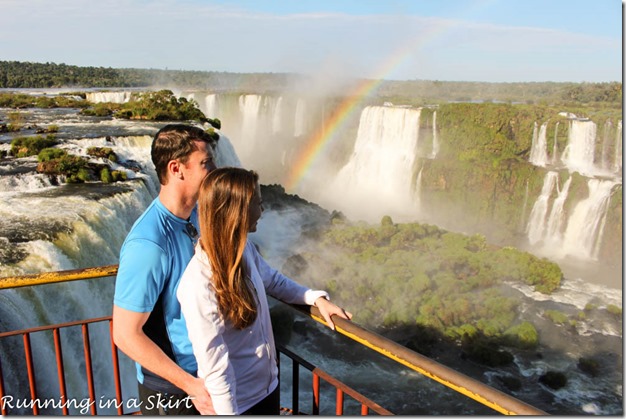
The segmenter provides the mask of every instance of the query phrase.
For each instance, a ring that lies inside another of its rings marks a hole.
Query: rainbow
[[[448,29],[450,25],[442,25],[432,30],[425,36],[412,39],[405,45],[401,47],[387,59],[375,73],[377,77],[361,81],[353,91],[340,103],[324,126],[320,126],[307,141],[296,158],[285,183],[285,189],[289,192],[293,191],[299,184],[312,166],[318,156],[322,155],[334,134],[348,118],[361,101],[376,90],[384,80],[390,74],[408,59],[413,57],[418,47],[423,46],[437,35]]]
[[[319,126],[312,136],[308,139],[296,159],[292,167],[285,184],[285,189],[290,192],[298,185],[310,168],[318,156],[322,154],[332,136],[366,95],[374,90],[382,82],[377,80],[366,80],[359,85],[353,92],[344,99],[334,111],[324,126]]]
[[[408,59],[413,58],[418,50],[429,44],[442,35],[446,34],[451,35],[458,28],[458,21],[449,19],[445,20],[439,20],[418,37],[410,38],[404,46],[400,46],[374,73],[376,77],[362,81],[346,99],[337,107],[325,126],[319,127],[308,140],[296,159],[289,173],[284,186],[287,191],[292,191],[298,186],[317,158],[322,154],[333,135],[363,99],[375,91],[378,86],[395,70]],[[483,10],[498,2],[498,0],[472,0],[464,3],[465,7],[458,9],[456,14],[458,18],[464,16],[468,18],[479,16]]]

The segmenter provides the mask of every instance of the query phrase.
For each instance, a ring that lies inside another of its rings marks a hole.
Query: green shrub
[[[554,310],[546,310],[544,313],[546,317],[550,319],[553,323],[558,324],[565,324],[569,321],[567,315],[561,312]]]
[[[60,158],[68,154],[66,151],[58,148],[48,147],[40,151],[38,155],[38,162],[44,162]]]
[[[113,115],[117,112],[122,108],[122,104],[112,103],[107,102],[105,103],[97,103],[90,106],[81,110],[80,114],[87,116],[104,117],[109,117]]]
[[[107,159],[113,162],[117,162],[118,158],[115,152],[111,148],[107,147],[89,147],[86,152],[89,155],[95,157]]]
[[[104,183],[111,183],[113,180],[110,170],[108,168],[104,167],[100,172],[100,180]]]
[[[127,179],[127,175],[125,171],[123,171],[115,170],[111,172],[111,177],[112,175],[113,182],[122,181],[128,180]]]
[[[525,321],[512,327],[505,331],[503,338],[504,342],[510,346],[528,349],[537,347],[539,343],[539,336],[536,329],[532,323]]]
[[[217,129],[221,129],[221,121],[217,118],[208,118],[207,121],[210,125]]]
[[[606,308],[606,310],[611,314],[620,317],[622,316],[622,308],[612,304],[608,304]]]
[[[129,102],[122,104],[120,109],[114,112],[113,115],[118,118],[130,119],[151,120],[159,121],[164,120],[180,121],[191,120],[202,122],[207,122],[208,120],[198,106],[197,102],[183,98],[177,98],[171,90],[164,89],[159,91],[153,92],[136,93],[132,94]]]
[[[69,183],[80,183],[92,180],[90,172],[87,167],[87,162],[83,157],[67,154],[55,159],[47,161],[40,162],[37,167],[37,171],[41,173],[65,176],[66,182]]]
[[[14,139],[11,143],[11,155],[18,157],[26,157],[39,154],[39,152],[45,148],[51,147],[59,143],[53,135],[49,135],[45,137],[40,136],[30,137],[19,137]]]

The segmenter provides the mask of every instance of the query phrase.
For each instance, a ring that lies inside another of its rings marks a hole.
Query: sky
[[[338,78],[352,77],[373,79],[505,82],[600,82],[621,81],[623,53],[623,0],[211,0],[0,0],[0,60],[61,63],[81,66],[234,72],[299,73]]]

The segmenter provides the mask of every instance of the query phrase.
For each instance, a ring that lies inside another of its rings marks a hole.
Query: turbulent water
[[[608,316],[595,315],[570,328],[547,321],[543,313],[551,309],[573,314],[583,310],[589,304],[622,306],[622,285],[590,279],[595,252],[602,237],[602,211],[619,177],[606,175],[621,172],[621,160],[607,152],[600,168],[591,163],[588,149],[594,129],[583,121],[572,123],[571,147],[563,152],[565,162],[588,172],[602,170],[605,178],[589,180],[590,197],[577,205],[572,219],[564,219],[560,209],[569,189],[548,172],[542,194],[529,199],[528,239],[568,254],[554,256],[567,258],[566,279],[557,293],[548,297],[518,284],[510,284],[510,293],[521,301],[525,316],[542,326],[542,357],[516,352],[516,368],[531,382],[513,395],[554,414],[622,414],[622,322]],[[12,137],[33,134],[36,127],[58,124],[61,147],[83,156],[89,146],[112,147],[120,159],[112,168],[126,171],[130,181],[112,184],[55,185],[48,177],[35,173],[36,158],[0,159],[0,276],[113,264],[117,262],[120,246],[132,223],[159,191],[149,155],[151,137],[163,123],[133,122],[80,116],[77,110],[58,109],[24,111],[28,125],[18,134],[0,134],[0,150],[9,150]],[[389,106],[364,107],[353,129],[334,133],[325,158],[312,163],[310,172],[299,182],[296,192],[330,210],[339,209],[358,219],[380,219],[380,215],[401,207],[394,219],[419,220],[419,158],[436,158],[439,138],[433,134],[427,140],[419,129],[419,110]],[[193,93],[209,117],[222,118],[222,134],[217,155],[218,165],[242,165],[258,169],[263,183],[285,182],[297,148],[326,119],[319,98],[242,95],[234,99],[220,95]],[[437,386],[427,379],[350,344],[320,328],[315,331],[296,329],[289,344],[323,367],[398,414],[489,414],[488,410]],[[110,314],[113,278],[47,286],[0,291],[0,328],[6,330]],[[279,268],[295,248],[311,217],[287,205],[283,209],[266,211],[253,238],[273,265]],[[25,367],[19,363],[20,341],[3,342],[1,361],[6,383],[19,382],[16,394],[28,395],[28,387],[19,376]],[[67,384],[76,398],[85,398],[84,363],[79,353],[68,348],[64,354],[68,370],[74,371]],[[542,149],[532,152],[533,163],[555,171],[545,147],[544,131],[538,125],[533,144]],[[40,362],[45,372],[37,377],[40,394],[56,394],[58,385],[50,378],[56,375],[52,362]],[[564,371],[569,385],[557,391],[537,383],[537,377],[549,370]],[[590,378],[575,366],[580,356],[602,359],[601,376]],[[476,367],[467,373],[498,388],[499,377],[510,372]],[[133,365],[122,355],[124,397],[135,398]],[[50,341],[43,337],[36,346],[36,359],[51,360]],[[110,369],[110,354],[104,352],[95,358],[95,371]],[[92,346],[111,347],[106,332],[92,333]],[[92,99],[126,101],[126,94],[96,95]],[[321,413],[332,414],[333,395],[326,395]],[[102,381],[103,393],[112,397],[115,384]],[[386,199],[371,200],[383,188],[394,193]],[[333,349],[320,354],[319,338]],[[0,108],[0,121],[7,121],[10,110]],[[579,228],[595,216],[593,230]],[[569,242],[582,244],[568,249]],[[445,361],[453,364],[459,360],[449,358]]]

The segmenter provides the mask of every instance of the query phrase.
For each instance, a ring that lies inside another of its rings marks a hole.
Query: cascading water
[[[204,112],[207,117],[212,118],[219,118],[218,109],[219,109],[218,104],[218,95],[214,94],[209,94],[205,96],[204,105]]]
[[[615,147],[615,155],[613,169],[614,173],[618,173],[622,172],[622,158],[623,160],[622,153],[623,148],[622,146],[623,142],[622,133],[622,121],[620,120],[617,127]]]
[[[599,247],[601,241],[608,208],[613,189],[618,183],[612,180],[588,179],[589,197],[578,203],[568,221],[567,228],[564,234],[563,245],[561,251],[563,255],[570,255],[581,258],[593,259],[597,259]]]
[[[283,98],[281,95],[274,103],[273,109],[274,109],[272,120],[272,134],[276,134],[282,131],[283,111]]]
[[[118,92],[108,91],[106,92],[90,92],[86,93],[86,100],[93,103],[103,103],[107,102],[120,104],[125,103],[129,101],[131,96],[131,92],[127,91],[120,91]]]
[[[536,122],[534,125],[533,136],[530,155],[529,162],[537,166],[544,167],[546,166],[548,161],[547,148],[546,134],[548,122],[544,122],[539,129],[539,132],[537,129],[538,124]]]
[[[570,171],[577,171],[584,175],[592,175],[597,172],[596,168],[594,164],[596,135],[596,125],[593,121],[587,120],[580,120],[576,119],[570,121],[568,143],[563,152],[561,159]]]
[[[158,194],[158,181],[150,160],[151,135],[118,137],[102,137],[66,140],[61,146],[75,154],[83,154],[89,146],[111,147],[118,157],[118,163],[111,163],[114,169],[127,171],[129,180],[120,184],[86,184],[53,186],[48,178],[34,172],[34,164],[25,164],[30,158],[19,159],[14,165],[2,165],[0,172],[0,219],[2,250],[0,254],[0,277],[33,273],[74,269],[117,263],[122,242],[136,219]],[[0,330],[18,330],[35,326],[110,315],[114,283],[112,279],[97,279],[6,290],[0,291]],[[61,330],[67,392],[71,414],[89,413],[88,392],[80,329],[70,328]],[[99,414],[115,414],[115,384],[113,380],[108,323],[90,325],[90,341],[92,348],[92,366],[100,399],[96,400]],[[49,403],[39,410],[44,414],[58,414],[60,402],[52,338],[50,332],[36,333],[31,338],[37,372],[36,384],[39,401]],[[19,340],[4,339],[0,341],[2,368],[6,383],[5,394],[11,394],[12,400],[30,400],[30,388],[22,373],[27,370],[23,360],[23,349]],[[122,354],[120,363],[124,400],[137,400],[134,365]],[[216,152],[216,161],[219,166],[240,164],[229,139],[221,135]],[[32,411],[27,405],[10,411],[15,414],[28,414]],[[13,174],[17,169],[18,164],[22,172],[17,182]],[[138,172],[124,168],[129,162]]]
[[[570,256],[585,260],[597,260],[611,195],[618,182],[611,180],[588,179],[589,196],[577,203],[572,212],[567,218],[563,208],[567,199],[572,177],[568,178],[562,188],[558,188],[558,173],[551,171],[546,174],[543,187],[540,195],[534,204],[527,227],[528,242],[532,245],[538,245],[544,253],[560,258]],[[552,208],[548,216],[549,202],[555,189],[557,190],[557,195],[552,204]]]
[[[551,160],[551,164],[555,165],[559,160],[558,151],[558,140],[557,142],[558,134],[558,130],[560,122],[558,121],[557,120],[555,127],[554,139],[552,156]]]
[[[2,220],[3,248],[10,252],[1,252],[0,276],[14,275],[72,269],[116,263],[122,242],[133,222],[154,197],[152,182],[146,177],[136,176],[122,185],[71,185],[53,186],[48,183],[27,181],[7,191],[1,191],[0,212]],[[76,319],[111,315],[113,280],[101,279],[6,290],[0,292],[0,316],[3,330],[17,330],[38,325],[60,323]],[[66,367],[67,393],[72,400],[83,405],[88,398],[80,333],[73,329],[64,329],[61,334],[64,344],[63,359]],[[52,378],[57,376],[50,334],[33,334],[32,346],[38,370],[37,390],[40,400],[58,400],[58,386]],[[63,145],[75,153],[89,146],[111,146],[122,162],[131,159],[141,165],[145,160],[141,155],[150,155],[143,136],[108,139],[103,137],[86,140],[86,144],[78,146],[79,140],[71,140]],[[10,387],[4,387],[16,399],[29,400],[29,389],[24,380],[18,378],[25,369],[20,344],[5,340],[1,342],[3,372],[14,379],[6,381]],[[110,352],[100,350],[93,353],[92,368],[98,379],[97,385],[104,397],[114,400],[115,388],[111,375],[104,373],[112,369]],[[101,330],[98,324],[91,328],[91,345],[95,348],[109,348],[108,330]],[[126,373],[121,376],[126,390],[135,388],[127,377],[133,377]],[[41,414],[59,413],[52,403],[48,408],[41,409]],[[23,179],[39,179],[41,175],[31,172],[22,174]],[[121,358],[121,368],[125,373],[132,367],[127,360]],[[75,405],[69,413],[84,414],[89,411]],[[28,414],[31,410],[24,408],[13,412]],[[115,410],[100,409],[101,413],[113,414]],[[0,176],[0,184],[4,184],[6,176]],[[143,153],[137,152],[136,148],[143,148]],[[34,183],[41,187],[32,188]],[[90,296],[87,303],[84,296]]]
[[[306,102],[300,98],[297,102],[296,106],[294,124],[294,137],[299,137],[305,134],[307,130],[305,117],[306,113]]]
[[[554,245],[558,246],[562,241],[562,236],[564,221],[564,205],[567,199],[570,186],[572,181],[571,175],[564,184],[562,188],[558,188],[558,183],[557,185],[558,195],[554,201],[547,221],[546,234],[546,241],[547,245]]]
[[[401,219],[407,217],[415,219],[418,210],[414,192],[411,188],[417,175],[415,171],[421,109],[413,109],[385,106],[371,106],[365,108],[362,112],[353,153],[346,165],[339,171],[333,184],[329,186],[331,196],[342,197],[333,201],[344,211],[352,217],[378,221],[383,215],[395,216]]]
[[[545,174],[542,190],[531,211],[527,228],[528,239],[530,244],[533,245],[542,240],[545,234],[545,218],[548,211],[550,197],[558,179],[558,172],[550,171]]]
[[[437,113],[435,110],[433,113],[433,139],[432,150],[430,156],[431,160],[432,159],[436,158],[438,153],[439,153],[440,147],[438,136],[437,126],[436,121]]]
[[[241,159],[245,164],[254,158],[254,147],[255,141],[258,135],[259,121],[259,113],[262,97],[259,95],[243,95],[239,97],[239,106],[242,117],[241,136],[241,141],[238,142],[239,147],[238,148]]]

